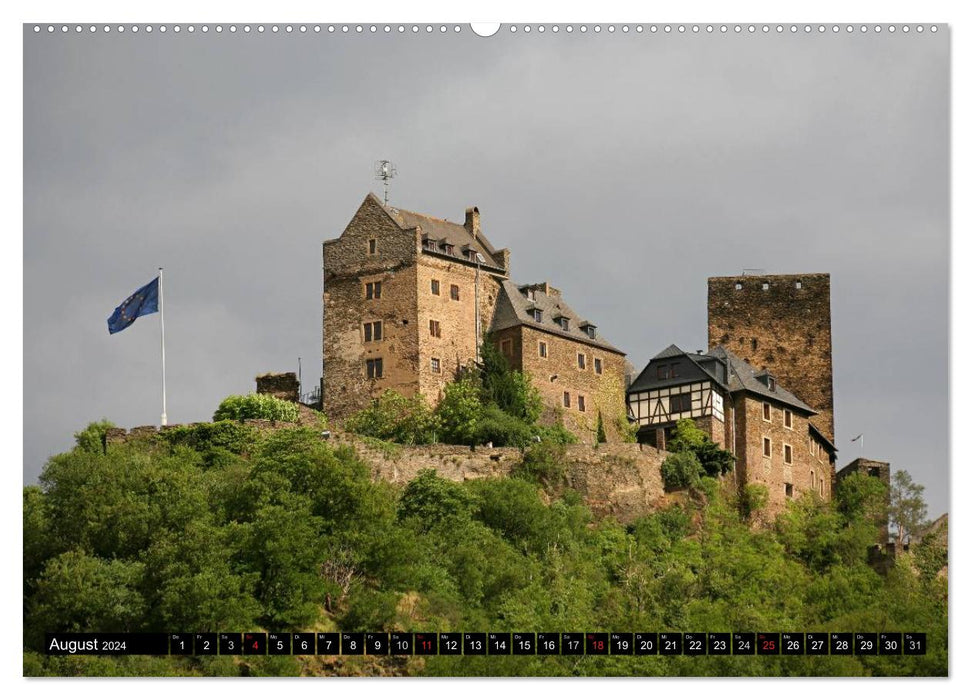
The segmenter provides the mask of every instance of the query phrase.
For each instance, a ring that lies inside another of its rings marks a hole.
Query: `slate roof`
[[[585,324],[595,325],[579,316],[559,295],[546,294],[534,285],[518,285],[507,279],[502,281],[501,291],[490,330],[497,331],[521,325],[526,326],[620,354],[625,354],[597,334],[593,339],[580,329]],[[566,316],[569,320],[569,330],[565,330],[553,320],[560,316]],[[534,299],[528,299],[521,290],[531,286],[534,290]],[[542,311],[541,321],[536,321],[529,310],[536,308]]]
[[[790,405],[812,415],[817,412],[783,387],[776,381],[774,391],[769,389],[767,385],[757,377],[766,375],[763,370],[758,370],[723,347],[717,346],[707,354],[727,361],[728,367],[728,386],[730,391],[743,390]]]
[[[437,243],[446,242],[454,247],[454,252],[450,257],[456,257],[466,262],[470,260],[463,255],[463,248],[467,247],[483,255],[485,260],[484,265],[498,269],[504,269],[496,257],[496,250],[489,241],[481,232],[475,239],[463,224],[385,205],[372,192],[371,194],[402,229],[412,229],[420,226],[423,235],[436,244],[431,252],[446,255],[438,247]]]
[[[818,413],[776,381],[774,390],[770,390],[767,384],[760,378],[768,374],[763,370],[758,370],[723,347],[717,346],[706,354],[686,353],[676,345],[672,344],[652,358],[651,362],[684,356],[712,381],[733,393],[743,391],[777,401],[788,405],[810,415]],[[650,375],[645,375],[646,367],[628,389],[628,393],[679,385],[699,380],[687,378],[679,378],[659,380]],[[726,381],[720,381],[708,367],[710,358],[715,358],[725,363],[727,370]]]

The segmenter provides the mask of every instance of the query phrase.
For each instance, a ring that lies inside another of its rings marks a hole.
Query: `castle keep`
[[[601,337],[595,325],[579,316],[550,284],[516,285],[509,279],[509,250],[495,248],[483,234],[477,207],[468,208],[462,224],[384,205],[375,195],[369,194],[339,237],[323,243],[323,339],[322,406],[326,415],[339,419],[361,409],[387,389],[406,396],[423,395],[433,406],[440,400],[444,388],[463,369],[476,363],[479,344],[489,334],[515,370],[529,371],[547,406],[547,420],[559,416],[567,427],[589,442],[601,412],[610,435],[616,435],[617,423],[625,420],[623,372],[624,354]]]
[[[722,346],[759,370],[771,370],[782,384],[817,412],[813,422],[830,441],[835,441],[830,300],[830,276],[826,274],[805,274],[720,277],[708,278],[708,347]]]

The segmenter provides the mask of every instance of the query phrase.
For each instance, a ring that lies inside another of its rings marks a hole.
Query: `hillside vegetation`
[[[465,675],[947,675],[947,580],[937,574],[947,555],[941,544],[914,546],[884,577],[867,565],[867,546],[875,540],[881,484],[861,476],[844,481],[832,506],[805,497],[769,527],[752,528],[758,499],[738,503],[721,481],[707,476],[670,506],[624,527],[611,519],[597,521],[570,490],[555,499],[541,489],[556,461],[553,444],[529,447],[519,477],[452,483],[427,470],[403,488],[371,480],[369,467],[349,448],[335,448],[310,428],[294,428],[262,433],[236,422],[221,421],[103,447],[104,423],[79,432],[74,450],[51,458],[37,485],[24,488],[24,671],[26,675],[286,675],[309,674]],[[44,631],[395,631],[926,631],[929,651],[925,657],[455,657],[386,658],[282,657],[48,657],[40,652]]]

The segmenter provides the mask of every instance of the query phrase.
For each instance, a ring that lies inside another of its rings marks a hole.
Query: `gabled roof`
[[[770,389],[766,383],[759,379],[767,374],[765,370],[758,370],[723,347],[719,346],[705,354],[689,353],[672,344],[653,357],[648,365],[631,384],[626,393],[631,393],[692,383],[698,381],[698,372],[702,373],[706,378],[732,393],[743,391],[777,401],[788,405],[810,415],[818,413],[775,381],[775,390]],[[692,367],[697,368],[693,375],[686,373],[677,378],[659,379],[653,374],[646,371],[656,362],[680,357],[684,357]],[[720,361],[726,366],[726,376],[723,380],[716,376],[711,369],[713,358]]]
[[[528,300],[518,285],[505,278],[501,284],[501,289],[490,331],[498,331],[521,325],[530,327],[620,354],[624,353],[599,336],[591,338],[579,328],[586,322],[557,294],[553,295],[545,293],[537,286],[531,286],[534,298]],[[564,330],[561,326],[553,321],[554,317],[567,316],[571,321],[568,330]],[[542,313],[542,321],[536,321],[531,313],[531,309],[539,309]]]
[[[726,361],[728,365],[728,385],[731,392],[742,390],[787,404],[811,415],[818,413],[775,381],[775,390],[770,390],[766,383],[757,378],[766,374],[764,370],[759,370],[742,360],[722,346],[717,346],[707,354]]]
[[[481,232],[474,238],[463,224],[385,205],[374,193],[369,193],[369,197],[373,198],[384,210],[398,226],[405,230],[420,227],[423,235],[438,243],[445,242],[460,250],[467,248],[481,254],[485,260],[484,265],[499,269],[504,269],[496,257],[496,250],[485,236]],[[439,251],[436,244],[435,252]],[[456,255],[460,260],[463,256]]]

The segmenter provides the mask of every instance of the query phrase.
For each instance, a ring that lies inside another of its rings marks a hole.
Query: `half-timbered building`
[[[716,443],[733,454],[736,460],[735,473],[739,484],[762,483],[769,489],[769,506],[776,511],[789,499],[811,490],[826,500],[831,497],[836,448],[810,420],[817,412],[780,384],[770,371],[757,369],[720,346],[705,353],[689,353],[672,344],[653,358],[626,390],[630,418],[637,424],[639,441],[665,450],[678,420],[689,417]]]

